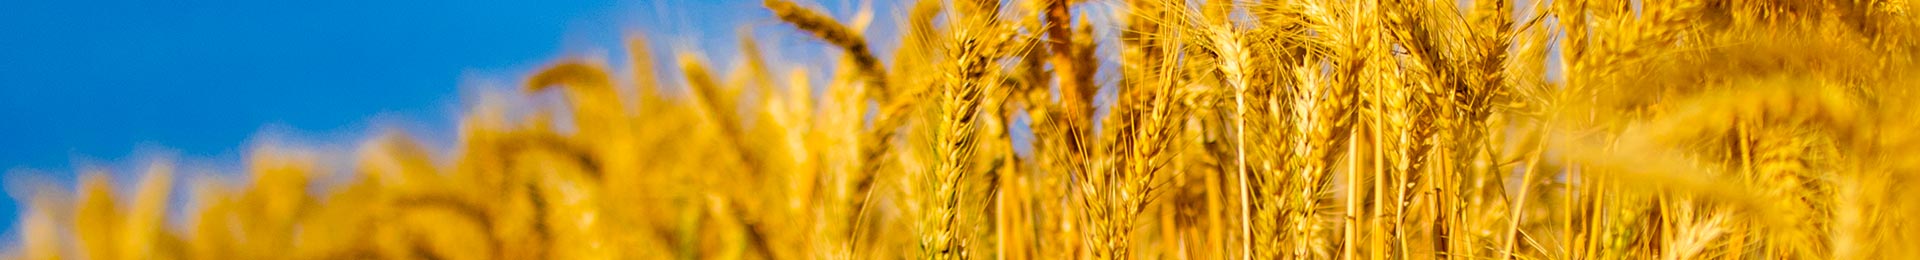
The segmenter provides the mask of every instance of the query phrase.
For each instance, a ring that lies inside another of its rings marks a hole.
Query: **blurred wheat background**
[[[526,75],[520,93],[492,97],[460,120],[452,155],[443,158],[401,133],[364,141],[347,165],[329,165],[298,149],[261,148],[247,155],[246,181],[195,183],[176,193],[171,168],[161,161],[136,179],[84,178],[72,192],[37,192],[20,221],[21,237],[10,256],[25,259],[1606,259],[1909,259],[1920,257],[1920,190],[1906,188],[1920,180],[1920,67],[1914,66],[1920,35],[1913,3],[1900,0],[1553,0],[1255,0],[921,0],[898,3],[898,13],[874,13],[870,3],[831,12],[818,3],[766,0],[761,4],[781,22],[749,25],[822,43],[838,55],[826,60],[799,59],[770,54],[752,34],[741,34],[736,50],[700,50],[692,45],[657,54],[644,34],[628,38],[628,57],[562,58]],[[558,92],[564,102],[528,112],[498,104]],[[873,30],[876,15],[898,17],[894,31]],[[876,52],[877,41],[899,42],[891,53]],[[701,53],[729,53],[719,64]]]

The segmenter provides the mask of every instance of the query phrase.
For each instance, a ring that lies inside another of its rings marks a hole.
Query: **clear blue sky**
[[[235,168],[255,133],[281,131],[316,137],[318,142],[355,142],[376,126],[397,122],[416,135],[445,135],[452,132],[454,121],[477,81],[510,84],[527,70],[561,56],[621,55],[618,40],[627,30],[648,32],[660,52],[689,42],[714,54],[732,48],[738,26],[758,24],[760,35],[798,39],[790,28],[777,26],[755,0],[590,0],[568,1],[510,0],[416,1],[356,0],[320,1],[170,0],[130,1],[64,0],[0,0],[0,166],[14,182],[25,176],[71,186],[76,168],[99,166],[124,170],[156,155]],[[13,240],[19,190],[0,202],[0,230]],[[824,0],[825,5],[845,15],[844,1]]]

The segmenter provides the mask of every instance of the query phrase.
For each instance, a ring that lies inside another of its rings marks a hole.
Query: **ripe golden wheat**
[[[870,12],[843,22],[809,4],[764,0],[776,18],[845,54],[834,64],[798,64],[765,56],[748,37],[735,65],[719,71],[689,50],[675,56],[685,85],[662,85],[644,39],[631,39],[632,67],[619,71],[589,60],[560,60],[526,78],[525,92],[563,92],[568,114],[510,118],[497,107],[479,106],[462,123],[453,157],[438,161],[401,134],[367,141],[353,165],[321,165],[307,154],[265,149],[250,155],[251,184],[194,183],[185,219],[167,220],[172,175],[160,164],[130,193],[115,195],[103,174],[86,177],[76,192],[41,191],[24,214],[14,256],[26,259],[270,259],[355,258],[444,259],[1408,259],[1920,259],[1920,188],[1920,115],[1919,23],[1908,0],[1575,0],[1527,1],[1481,0],[924,0],[903,4],[902,27],[899,51],[880,56],[868,47]],[[319,181],[330,168],[352,173],[345,183]]]

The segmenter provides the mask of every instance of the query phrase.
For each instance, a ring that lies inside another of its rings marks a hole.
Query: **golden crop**
[[[463,123],[454,157],[438,161],[401,135],[366,142],[355,165],[322,165],[299,153],[256,151],[245,185],[196,184],[183,229],[165,226],[171,174],[156,166],[132,193],[116,197],[100,175],[85,179],[75,197],[43,192],[25,213],[17,257],[29,259],[300,259],[325,258],[476,259],[1248,259],[1911,259],[1920,257],[1920,160],[1919,23],[1905,0],[1555,0],[1551,1],[1349,0],[923,0],[906,5],[899,50],[884,59],[868,48],[870,12],[846,22],[789,0],[764,0],[779,20],[845,52],[837,64],[772,63],[746,38],[738,65],[718,71],[687,51],[676,58],[685,85],[662,85],[643,39],[630,40],[632,68],[617,70],[590,60],[561,60],[527,77],[526,92],[564,92],[569,114],[510,118],[497,107],[478,107]],[[344,167],[353,175],[346,183],[316,186],[318,173]]]

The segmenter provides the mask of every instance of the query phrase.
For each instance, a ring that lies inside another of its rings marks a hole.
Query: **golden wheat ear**
[[[657,66],[655,62],[652,47],[649,43],[649,38],[642,34],[635,33],[627,36],[624,40],[630,66],[629,70],[632,78],[632,86],[636,92],[637,98],[636,102],[638,106],[654,106],[648,102],[660,102],[664,99],[659,92],[661,87],[657,73]]]
[[[29,204],[30,208],[23,213],[18,227],[21,231],[21,246],[17,255],[12,255],[8,257],[25,257],[22,259],[61,259],[64,253],[62,249],[62,241],[59,230],[64,225],[56,220],[55,200],[48,191],[36,191]]]
[[[145,175],[140,181],[134,193],[133,203],[123,223],[123,237],[118,246],[125,259],[150,259],[176,256],[159,254],[164,253],[185,251],[162,242],[172,239],[164,230],[163,221],[173,185],[173,167],[171,163],[163,161],[150,163]]]
[[[573,110],[573,119],[578,131],[587,137],[604,137],[627,127],[628,113],[613,86],[613,80],[609,72],[603,65],[577,60],[565,60],[550,66],[536,73],[527,80],[525,87],[527,91],[534,92],[540,91],[556,86],[566,87],[565,94]]]
[[[84,179],[80,189],[79,205],[73,211],[73,231],[80,243],[81,252],[88,258],[113,259],[117,258],[118,251],[113,248],[119,234],[120,226],[117,217],[121,214],[118,204],[112,195],[111,189],[107,175],[103,173],[89,173]]]
[[[576,60],[569,60],[559,62],[539,71],[527,80],[526,89],[530,91],[540,91],[553,86],[568,86],[576,88],[591,89],[611,87],[612,78],[602,66]]]
[[[410,138],[403,134],[395,132],[382,135],[361,145],[358,171],[369,176],[361,177],[378,181],[383,184],[402,189],[416,189],[436,185],[445,185],[439,178],[439,171],[427,155],[427,152]]]
[[[787,0],[765,0],[764,5],[778,17],[800,29],[808,32],[820,39],[843,49],[855,63],[863,77],[873,90],[871,94],[879,100],[887,100],[891,93],[886,81],[887,74],[879,60],[871,51],[865,38],[845,25],[838,22],[828,15],[806,8]]]

